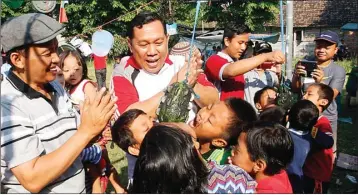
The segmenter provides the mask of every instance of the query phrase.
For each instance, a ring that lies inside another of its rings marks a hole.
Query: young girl
[[[90,98],[94,98],[96,91],[96,84],[89,80],[87,74],[87,68],[86,63],[84,59],[79,52],[75,51],[68,50],[61,53],[60,58],[60,68],[62,69],[65,81],[65,88],[69,93],[72,101],[75,107],[79,110],[79,105],[80,101],[84,101],[85,97],[86,96]]]
[[[87,68],[86,63],[83,57],[75,50],[68,50],[61,53],[59,66],[62,70],[65,82],[65,88],[68,92],[75,108],[79,111],[79,105],[81,101],[84,101],[86,95],[89,98],[94,98],[96,94],[97,89],[96,84],[89,80],[87,74]],[[92,178],[92,186],[87,185],[87,190],[88,192],[92,191],[92,193],[104,193],[104,189],[102,189],[100,179],[99,177],[102,173],[102,169],[100,165],[103,165],[103,159],[106,153],[102,153],[100,158],[102,158],[101,160],[97,160],[96,163],[89,161],[89,164],[86,160],[82,160],[86,165],[88,171],[86,177],[88,178]],[[117,193],[123,192],[123,189],[117,188],[118,185],[111,174],[109,178]],[[105,141],[103,138],[98,144],[104,149]],[[90,156],[95,155],[93,152],[84,152],[83,154]],[[89,145],[86,149],[93,148],[94,145]],[[87,159],[87,156],[82,156],[82,159]],[[106,184],[103,185],[106,186]]]

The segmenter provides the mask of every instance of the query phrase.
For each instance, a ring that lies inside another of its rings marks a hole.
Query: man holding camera
[[[334,63],[333,59],[338,50],[338,46],[339,38],[335,32],[331,31],[324,31],[315,39],[316,45],[314,52],[318,67],[309,76],[303,65],[300,62],[296,65],[295,72],[292,79],[292,89],[298,91],[302,88],[305,90],[309,84],[314,82],[319,83],[323,83],[329,85],[333,89],[334,93],[334,99],[342,91],[345,80],[346,71],[340,66]],[[337,122],[338,118],[337,105],[334,100],[327,109],[323,113],[329,120],[332,128],[334,140],[334,144],[333,149],[334,153],[336,152],[337,132]],[[307,75],[305,77],[301,75]]]

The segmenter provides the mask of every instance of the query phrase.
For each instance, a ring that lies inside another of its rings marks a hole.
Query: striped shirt
[[[50,153],[62,146],[76,131],[79,120],[79,114],[73,109],[70,101],[64,90],[58,82],[54,81],[45,85],[46,88],[50,93],[52,101],[33,89],[19,78],[10,70],[8,75],[1,84],[1,173],[2,175],[1,182],[3,189],[6,193],[29,193],[18,181],[11,171],[12,168],[27,162],[39,156],[45,155]],[[58,178],[42,189],[39,193],[85,193],[84,169],[79,156],[68,169]]]

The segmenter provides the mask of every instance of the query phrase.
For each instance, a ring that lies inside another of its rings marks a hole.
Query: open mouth
[[[157,67],[157,62],[158,64],[159,59],[150,59],[145,61],[147,62],[147,63],[150,68],[153,68]]]
[[[56,75],[57,71],[57,67],[55,66],[51,66],[46,70],[49,72],[55,73]]]

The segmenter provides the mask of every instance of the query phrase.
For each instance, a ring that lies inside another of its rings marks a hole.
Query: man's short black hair
[[[147,114],[143,111],[138,109],[132,109],[125,112],[119,117],[111,128],[113,142],[117,144],[121,149],[128,152],[128,147],[137,144],[130,129],[130,127],[135,119],[139,116],[143,114]]]
[[[228,124],[225,132],[223,138],[227,141],[229,145],[232,145],[240,134],[242,127],[248,123],[253,122],[257,120],[257,115],[254,108],[246,101],[238,98],[229,98],[225,100],[225,103],[230,109],[233,113],[232,117],[229,120],[229,124]]]
[[[255,93],[254,97],[254,101],[255,105],[257,102],[258,104],[260,100],[262,95],[263,95],[266,90],[270,89],[276,92],[276,89],[275,88],[270,86],[267,86],[263,88]]]
[[[290,134],[286,128],[280,124],[268,122],[264,122],[258,121],[259,122],[252,123],[243,128],[242,133],[246,133],[246,140],[247,150],[251,161],[256,161],[260,159],[264,160],[267,165],[264,171],[265,174],[271,176],[277,174],[282,170],[286,168],[291,162],[293,158],[294,152],[294,148],[293,141]]]
[[[224,41],[226,37],[230,40],[236,36],[234,35],[239,35],[249,33],[251,32],[250,28],[247,25],[243,24],[239,24],[234,23],[226,25],[226,26],[224,30],[223,40],[222,42],[225,47],[225,43]]]
[[[290,126],[290,128],[294,128],[293,129],[307,132],[311,131],[311,130],[316,123],[318,119],[319,115],[319,111],[315,104],[308,100],[299,100],[292,106],[288,114]]]
[[[162,18],[156,13],[151,12],[147,11],[142,11],[144,12],[141,12],[134,17],[129,24],[127,31],[127,36],[131,39],[133,39],[134,34],[134,29],[135,27],[140,28],[142,28],[144,24],[145,25],[158,20],[159,21],[162,23],[165,35],[167,34],[166,24]]]
[[[318,91],[319,99],[326,99],[328,100],[328,104],[325,106],[324,106],[322,111],[326,110],[328,107],[332,102],[334,98],[334,92],[332,88],[328,85],[321,83],[314,83],[308,86],[313,86],[318,88]]]

